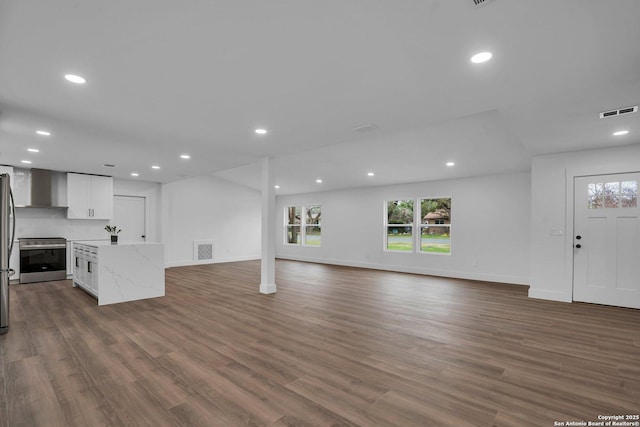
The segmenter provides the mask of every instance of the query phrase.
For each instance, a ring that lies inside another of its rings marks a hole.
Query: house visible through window
[[[451,198],[441,198],[437,199],[420,199],[421,210],[420,215],[421,220],[420,227],[420,252],[429,253],[440,253],[449,254],[451,251]]]
[[[433,199],[408,199],[385,201],[386,211],[385,220],[385,250],[394,252],[451,254],[451,198],[435,198]],[[419,206],[419,210],[413,208]]]
[[[285,208],[285,224],[286,227],[285,244],[312,246],[321,246],[321,205],[303,205],[301,206],[290,206]]]

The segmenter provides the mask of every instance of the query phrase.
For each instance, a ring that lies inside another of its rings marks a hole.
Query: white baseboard
[[[259,291],[262,294],[271,294],[276,293],[277,288],[276,284],[260,284]]]
[[[347,266],[379,270],[406,273],[428,275],[443,277],[501,283],[523,285],[529,285],[529,277],[481,273],[425,268],[421,267],[386,264],[380,264],[364,262],[333,259],[320,259],[311,257],[289,256],[278,256],[279,259],[283,259],[324,264]]]
[[[183,260],[168,262],[166,264],[166,268],[186,266],[209,264],[223,263],[254,260],[259,260],[260,256],[252,255],[254,256],[230,257],[217,257],[212,261],[206,261],[206,262],[191,260]]]
[[[564,292],[544,290],[534,289],[536,288],[530,288],[528,294],[529,298],[541,299],[548,300],[571,303],[573,300],[572,295]]]

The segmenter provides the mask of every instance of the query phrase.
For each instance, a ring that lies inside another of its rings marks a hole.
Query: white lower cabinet
[[[79,286],[96,297],[98,297],[99,275],[98,277],[97,248],[76,243],[74,245],[74,279],[73,277],[74,286]]]

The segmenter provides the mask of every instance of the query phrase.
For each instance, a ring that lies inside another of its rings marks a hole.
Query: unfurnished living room
[[[640,1],[544,0],[533,2],[498,0],[202,1],[0,0],[0,427],[44,426],[640,426],[640,112]]]

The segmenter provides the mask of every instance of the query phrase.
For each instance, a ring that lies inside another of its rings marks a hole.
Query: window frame
[[[423,229],[421,208],[423,200],[449,199],[451,205],[453,197],[449,196],[445,196],[443,197],[418,197],[417,202],[420,207],[420,212],[418,212],[416,220],[420,229],[417,238],[417,244],[418,242],[416,253],[430,255],[451,256],[452,252],[451,234],[452,224],[451,218],[452,216],[450,212],[450,219],[449,217],[450,223],[448,224],[438,224],[437,222],[433,224],[429,224],[426,226],[443,227],[447,227],[449,230],[449,252],[430,252],[422,250],[422,229]]]
[[[415,238],[416,208],[415,199],[409,198],[394,198],[392,199],[388,199],[384,201],[384,208],[383,215],[384,213],[383,244],[383,248],[384,252],[395,253],[415,253]],[[389,219],[388,204],[393,201],[413,201],[413,221],[409,224],[389,224],[388,219]],[[388,240],[389,232],[388,234],[389,227],[411,227],[411,240],[412,246],[411,250],[398,250],[388,249]]]
[[[320,237],[322,235],[322,229],[321,220],[316,224],[308,224],[307,219],[307,209],[313,207],[319,207],[321,215],[320,216],[322,219],[322,204],[318,203],[313,203],[309,204],[291,205],[284,206],[284,216],[283,220],[284,224],[284,245],[289,246],[312,247],[318,248],[322,246],[322,241],[321,237],[319,244],[315,245],[307,244],[307,227],[315,227],[320,230]],[[300,208],[300,223],[296,224],[289,223],[289,215],[288,213],[290,208],[296,209]],[[289,242],[288,234],[290,227],[299,227],[299,232],[300,244],[296,241],[295,243]]]
[[[441,197],[390,198],[384,200],[383,215],[383,220],[384,224],[383,229],[383,252],[392,253],[417,254],[451,256],[453,252],[451,237],[451,230],[453,226],[451,219],[452,215],[450,215],[450,224],[432,224],[426,225],[445,227],[449,228],[449,252],[430,252],[422,250],[422,233],[423,229],[426,224],[422,224],[422,201],[427,200],[448,199],[452,201],[453,197],[449,196],[443,196]],[[412,200],[414,205],[413,212],[413,224],[388,224],[388,203],[394,201],[408,201]],[[412,249],[408,251],[388,249],[388,229],[392,226],[396,226],[400,227],[407,226],[411,227],[412,237]]]

